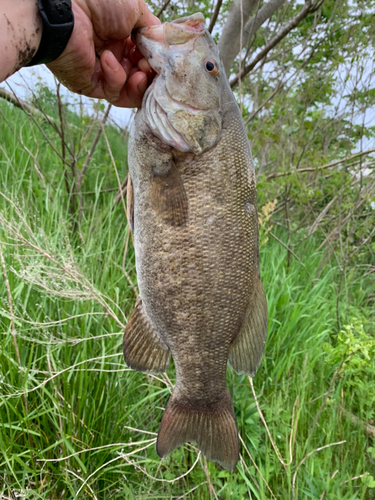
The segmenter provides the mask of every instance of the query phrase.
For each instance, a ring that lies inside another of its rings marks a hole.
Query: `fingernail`
[[[147,86],[147,77],[145,77],[137,86],[138,89],[141,94],[143,95],[146,90]]]
[[[119,69],[120,65],[116,58],[112,52],[108,51],[107,55],[106,56],[106,62],[110,69],[114,71],[116,71]]]
[[[148,61],[144,58],[143,58],[139,60],[138,65],[139,70],[147,74],[148,73],[153,70],[151,68],[151,67]]]

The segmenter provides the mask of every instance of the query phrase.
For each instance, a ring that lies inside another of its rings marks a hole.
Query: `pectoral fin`
[[[123,340],[123,352],[125,361],[128,366],[135,370],[147,373],[161,373],[166,371],[168,367],[170,359],[170,351],[160,338],[144,309],[140,295],[136,302],[135,307],[131,314],[127,325],[125,329]]]
[[[172,226],[180,226],[186,223],[188,218],[188,202],[186,193],[179,173],[173,161],[170,161],[154,167],[153,170],[153,179],[151,187],[151,202],[154,209],[159,215],[162,220]]]
[[[230,347],[229,360],[237,374],[248,374],[254,376],[261,362],[267,335],[268,318],[266,298],[261,280],[259,278],[253,296],[248,308],[243,324],[239,333]]]
[[[134,193],[133,186],[130,175],[128,173],[127,188],[127,211],[126,215],[127,217],[128,223],[132,232],[134,232]]]

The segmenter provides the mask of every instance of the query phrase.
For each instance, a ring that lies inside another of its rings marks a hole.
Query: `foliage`
[[[367,411],[371,412],[375,404],[375,378],[372,370],[373,362],[375,358],[375,344],[374,329],[368,324],[368,334],[364,328],[363,322],[358,318],[353,318],[350,324],[346,325],[335,337],[333,343],[328,343],[323,346],[328,355],[327,358],[327,363],[340,367],[340,374],[343,378],[343,386],[345,397],[349,397],[352,401],[352,405],[359,407],[364,407]]]

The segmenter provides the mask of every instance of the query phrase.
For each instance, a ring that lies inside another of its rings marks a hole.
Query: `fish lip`
[[[161,63],[168,63],[168,52],[175,47],[186,45],[190,41],[194,43],[195,39],[204,35],[206,31],[204,23],[204,16],[200,13],[189,16],[161,24],[141,27],[132,31],[132,40],[144,57],[148,60],[150,64],[157,73],[160,73],[150,61],[153,57]]]
[[[188,32],[197,35],[205,33],[204,17],[201,13],[197,13],[192,15],[176,19],[172,21],[161,24],[152,25],[148,26],[141,27],[133,30],[131,34],[136,33],[145,32],[151,29],[163,27],[166,25],[177,25],[181,29]],[[188,21],[192,22],[192,24],[189,24],[187,28],[184,24]]]
[[[146,36],[146,33],[151,31],[152,30],[154,31],[159,28],[159,29],[164,25],[160,24],[157,24],[159,25],[154,25],[133,29],[131,33],[132,37],[132,42],[133,40],[133,36],[135,39],[138,35],[142,35],[147,37],[146,38],[151,38]],[[163,30],[159,30],[162,32],[163,34]]]
[[[147,42],[142,43],[142,39],[149,40],[152,42],[154,41],[152,38],[146,35],[147,31],[153,28],[159,28],[163,25],[154,25],[154,26],[139,28],[132,31],[132,40],[136,47],[147,60],[154,71],[159,75],[160,71],[155,67],[156,65],[151,63],[154,55],[147,46]],[[167,64],[166,58],[161,55],[160,51],[158,51],[158,56],[159,60],[162,59],[163,63]],[[163,40],[156,42],[161,45],[165,42]]]

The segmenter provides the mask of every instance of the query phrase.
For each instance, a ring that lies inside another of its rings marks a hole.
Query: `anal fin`
[[[236,373],[241,374],[247,374],[254,376],[261,362],[265,345],[267,334],[268,320],[267,303],[262,283],[260,277],[257,283],[242,326],[237,336],[230,347],[229,360]]]
[[[125,329],[123,340],[123,353],[126,364],[131,368],[137,371],[148,373],[161,373],[167,370],[170,360],[170,351],[160,338],[154,326],[147,315],[143,306],[141,297],[138,296],[134,309],[131,314]]]

